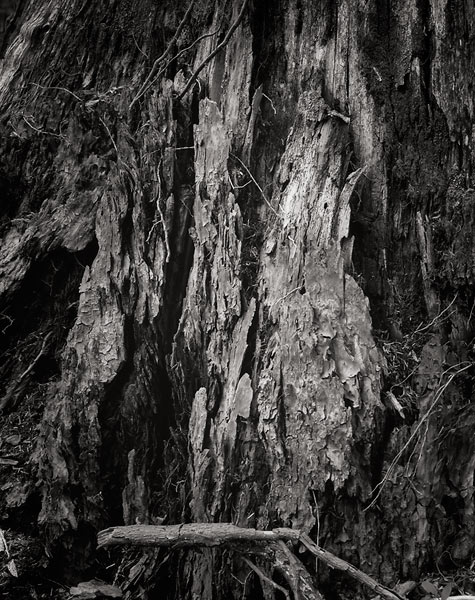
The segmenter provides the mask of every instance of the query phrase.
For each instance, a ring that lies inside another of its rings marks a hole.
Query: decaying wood
[[[193,523],[195,524],[164,525],[159,526],[147,525],[135,525],[114,527],[98,532],[98,547],[117,545],[162,546],[188,547],[199,546],[213,547],[236,542],[270,542],[282,539],[291,539],[284,533],[280,534],[279,530],[267,531],[261,531],[253,529],[248,529],[225,523]]]
[[[473,481],[475,445],[469,369],[437,395],[447,365],[473,364],[475,174],[472,31],[475,11],[470,2],[461,10],[447,0],[378,2],[287,0],[283,2],[143,1],[21,0],[2,38],[0,53],[0,332],[0,392],[4,408],[0,430],[0,514],[7,515],[17,538],[38,531],[38,542],[67,573],[97,532],[111,522],[229,521],[260,530],[279,522],[296,531],[317,530],[326,547],[390,585],[398,579],[418,579],[425,565],[443,560],[469,563],[474,552]],[[214,564],[227,553],[173,553],[169,563],[184,587],[170,592],[171,598],[206,597],[202,584],[218,598],[242,597],[228,571]],[[131,565],[130,594],[140,598],[142,581],[153,577],[157,550],[140,577]],[[407,418],[402,421],[380,398],[388,387]],[[299,568],[281,544],[274,554],[289,572]],[[23,428],[14,457],[4,444],[12,429]],[[380,481],[377,510],[371,502],[374,483]],[[318,577],[331,585],[331,569],[322,569]],[[80,564],[94,564],[94,557],[81,555]]]
[[[292,572],[304,569],[296,557],[287,555],[288,548],[279,543],[289,541],[303,544],[307,550],[331,568],[344,572],[382,596],[391,600],[400,600],[401,596],[380,584],[362,571],[342,559],[323,549],[313,542],[309,536],[298,531],[287,528],[278,528],[266,531],[240,527],[229,523],[194,523],[188,524],[155,526],[151,525],[137,525],[113,527],[99,532],[98,537],[98,547],[102,547],[118,545],[146,546],[162,546],[180,548],[231,546],[235,544],[249,544],[249,549],[252,550],[252,544],[266,544],[275,545],[286,555],[286,560],[290,562]],[[307,587],[311,590],[313,586],[307,582]],[[305,570],[306,578],[310,576]],[[284,569],[282,560],[280,566]]]

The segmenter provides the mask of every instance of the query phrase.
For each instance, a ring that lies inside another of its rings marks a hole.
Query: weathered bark
[[[200,1],[184,6],[169,2],[22,0],[15,5],[3,34],[0,82],[0,165],[2,254],[0,260],[1,391],[0,502],[12,539],[27,535],[46,545],[59,577],[77,578],[93,560],[95,531],[106,526],[150,522],[221,521],[258,529],[290,526],[389,585],[439,564],[446,568],[468,561],[474,549],[473,477],[475,464],[469,364],[473,357],[473,103],[472,92],[474,7],[445,0],[399,0],[395,2],[282,0],[274,3]],[[208,551],[179,554],[170,570],[176,581],[169,597],[256,597],[257,588],[242,587],[232,578],[233,560]],[[164,558],[151,551],[141,583],[131,576],[126,592],[131,599],[158,585],[163,572],[153,568]],[[319,569],[319,588],[345,594],[345,585]],[[143,558],[121,564],[122,578]]]

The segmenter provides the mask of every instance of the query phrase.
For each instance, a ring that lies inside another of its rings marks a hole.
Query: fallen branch
[[[149,525],[135,525],[114,527],[98,532],[98,547],[113,545],[158,546],[192,547],[197,546],[213,547],[238,542],[269,542],[291,538],[279,536],[276,532],[281,530],[266,531],[243,528],[227,523],[192,523],[194,524],[164,525],[157,526]]]
[[[110,528],[98,533],[98,547],[117,545],[152,546],[171,546],[178,548],[204,546],[208,547],[231,546],[238,544],[261,544],[266,543],[281,552],[283,547],[281,543],[289,541],[303,544],[308,551],[332,568],[346,573],[381,596],[390,600],[401,600],[401,596],[380,584],[375,580],[349,563],[318,546],[305,534],[289,528],[278,528],[266,531],[240,527],[229,523],[195,523],[166,526],[140,525],[121,526]]]

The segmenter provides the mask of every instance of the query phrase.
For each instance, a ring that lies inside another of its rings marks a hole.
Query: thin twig
[[[434,325],[436,321],[440,319],[445,312],[447,312],[454,303],[457,298],[458,294],[458,292],[457,292],[454,297],[453,299],[448,306],[431,320],[431,322],[422,328],[418,328],[421,326],[419,325],[414,332],[414,334],[420,333],[428,329]],[[454,313],[449,313],[452,314]]]
[[[276,216],[280,218],[280,216],[277,212],[272,206],[266,195],[263,190],[254,177],[248,168],[239,157],[231,153],[230,154],[233,158],[239,162],[258,189],[267,205],[270,209]]]
[[[384,586],[362,571],[350,564],[316,545],[307,534],[300,534],[299,540],[314,556],[319,557],[327,564],[331,567],[342,571],[350,575],[359,582],[364,584],[378,594],[392,600],[400,599],[402,597],[394,591]]]
[[[289,585],[293,595],[296,600],[323,600],[321,596],[314,587],[313,580],[309,572],[300,560],[283,540],[280,540],[271,546],[275,554],[275,566],[285,578]],[[298,541],[301,541],[299,536]]]
[[[166,249],[166,253],[165,262],[168,263],[170,259],[170,255],[171,253],[170,249],[168,232],[167,227],[163,213],[161,209],[159,201],[157,201],[157,209],[159,213],[161,220],[164,233],[164,238]]]
[[[69,586],[68,586],[53,579],[52,579],[40,574],[41,579],[42,579],[51,583],[52,583],[61,588],[64,590],[68,590],[70,589]]]
[[[262,96],[268,100],[273,110],[275,115],[277,114],[277,111],[274,105],[272,100],[269,96],[264,93],[262,93]]]
[[[1,317],[9,321],[9,323],[0,331],[3,333],[4,333],[13,325],[14,321],[10,316],[2,312],[0,312],[0,317]],[[14,221],[13,219],[12,222]]]
[[[108,126],[101,116],[99,116],[99,119],[101,123],[102,123],[106,130],[112,143],[117,155],[118,160],[121,160],[118,149],[117,145]]]
[[[29,85],[33,85],[41,89],[46,90],[54,90],[63,91],[69,94],[75,98],[77,100],[81,102],[83,101],[82,99],[70,90],[64,87],[56,86],[44,86],[33,82]]]
[[[413,476],[417,472],[417,468],[420,462],[425,445],[427,441],[427,437],[429,430],[429,422],[426,421],[425,426],[425,430],[421,437],[420,446],[418,456],[415,462],[412,474]],[[417,444],[415,444],[414,449],[406,464],[406,472],[409,476],[409,472],[410,462],[414,455]]]
[[[312,492],[315,505],[316,517],[317,532],[316,533],[316,543],[319,547],[320,543],[320,516],[318,503],[315,492],[312,488]],[[318,557],[316,557],[315,560],[315,572],[318,573]]]
[[[471,363],[452,374],[444,385],[438,388],[432,403],[417,425],[415,429],[404,446],[398,453],[389,466],[387,471],[381,482],[378,483],[373,490],[373,494],[376,490],[380,490],[378,492],[371,502],[364,510],[364,512],[373,507],[379,498],[388,479],[394,468],[403,454],[415,438],[422,426],[432,413],[446,389],[451,383],[455,377],[473,366]],[[442,375],[446,374],[450,369],[447,369]]]
[[[184,54],[190,50],[201,41],[206,38],[213,37],[219,33],[220,29],[219,27],[218,29],[210,33],[203,34],[195,40],[188,46],[183,49],[170,59],[167,63],[161,70],[160,72],[164,72],[169,67],[172,62],[177,60]]]
[[[420,366],[421,365],[417,364],[416,365],[412,371],[402,380],[395,383],[391,386],[391,390],[395,388],[394,387],[400,386],[410,379],[419,368]]]
[[[191,0],[187,10],[178,27],[173,37],[164,51],[155,61],[149,74],[142,85],[139,91],[133,99],[129,107],[129,112],[135,104],[143,95],[147,91],[149,83],[155,76],[161,63],[169,53],[173,45],[180,35],[193,7],[195,0]]]
[[[219,33],[220,29],[219,28],[213,32],[202,35],[195,40],[188,46],[183,49],[171,58],[160,70],[157,75],[154,79],[154,81],[162,74],[167,70],[171,63],[177,60],[184,54],[190,50],[196,45],[204,39],[209,37],[213,37]],[[154,82],[150,82],[151,85]]]
[[[284,300],[297,291],[299,291],[302,289],[302,285],[299,286],[294,288],[287,293],[283,296],[277,299],[271,306],[269,310],[269,314],[272,313],[273,308],[280,302]]]
[[[335,110],[330,110],[328,113],[329,116],[336,117],[342,120],[344,123],[349,124],[351,120],[349,116],[343,114]]]
[[[156,207],[160,212],[160,215],[162,219],[162,225],[165,230],[165,224],[162,217],[162,213],[160,210],[161,192],[161,175],[160,177],[161,159],[158,165],[157,173],[158,181],[158,197],[156,201]],[[160,221],[155,220],[152,225],[147,236],[146,240],[147,244],[150,240],[153,232]]]
[[[155,573],[156,572],[168,561],[171,556],[171,551],[166,554],[166,555],[161,561],[158,565],[158,566],[154,568]]]
[[[147,239],[147,243],[149,242],[153,232],[156,226],[161,222],[164,234],[164,238],[166,250],[166,255],[165,262],[168,263],[170,259],[171,252],[170,248],[168,232],[166,223],[164,215],[160,205],[161,199],[161,180],[160,173],[161,161],[160,161],[157,172],[158,178],[158,197],[156,201],[156,208],[160,218],[160,220],[155,220],[148,234]]]
[[[114,148],[117,156],[117,161],[122,164],[130,178],[134,179],[133,175],[133,171],[131,167],[123,160],[119,152],[118,147],[113,137],[110,129],[107,124],[101,116],[97,117],[103,125],[107,132]],[[123,173],[119,167],[119,177]]]
[[[25,370],[13,383],[10,387],[6,394],[0,401],[0,412],[4,410],[15,398],[15,394],[18,394],[19,387],[36,365],[44,353],[47,342],[51,335],[49,331],[43,339],[41,347],[38,354]]]
[[[242,7],[235,21],[231,26],[222,42],[203,60],[189,79],[183,90],[180,94],[177,99],[179,101],[184,97],[191,87],[199,74],[204,68],[228,43],[232,35],[239,25],[244,15],[248,0],[244,0]]]
[[[228,174],[228,179],[231,186],[233,190],[238,190],[246,188],[248,185],[252,183],[252,180],[247,181],[245,184],[241,185],[235,185],[230,176],[229,171]]]
[[[246,596],[246,589],[247,583],[253,571],[251,570],[246,576],[244,582],[240,582],[239,579],[236,577],[231,573],[232,576],[238,581],[239,581],[243,587],[242,596],[241,595],[241,600],[245,600]]]
[[[46,344],[51,334],[49,331],[43,339],[41,347],[39,352],[35,358],[30,364],[28,367],[22,374],[19,378],[17,383],[20,384],[33,369],[43,354],[45,349]]]
[[[197,44],[204,39],[216,35],[219,31],[219,29],[209,34],[205,34],[196,39],[192,44],[182,50],[176,55],[171,58],[154,76],[142,90],[140,98],[144,96],[147,92],[162,74],[166,72],[171,63],[181,57],[185,53],[191,49]]]
[[[466,325],[467,329],[469,325],[472,317],[475,306],[475,298],[474,298],[468,320]]]
[[[149,57],[139,46],[136,40],[134,33],[132,31],[132,36],[134,43],[136,47],[143,56],[144,56],[148,61]]]
[[[262,570],[258,567],[250,560],[243,556],[242,558],[247,565],[255,572],[262,581],[264,581],[270,585],[275,589],[281,592],[285,596],[287,600],[290,600],[290,595],[286,589],[275,582],[270,578],[264,574]]]
[[[61,139],[65,139],[63,135],[54,133],[54,132],[43,130],[35,126],[31,123],[28,120],[23,114],[22,117],[23,119],[29,127],[38,133],[46,135],[50,135]]]

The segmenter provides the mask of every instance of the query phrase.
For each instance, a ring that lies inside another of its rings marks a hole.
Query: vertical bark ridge
[[[289,526],[320,537],[332,551],[391,585],[398,577],[415,577],[449,551],[455,560],[467,560],[473,548],[471,379],[455,379],[431,409],[451,374],[473,358],[473,246],[472,133],[472,9],[442,0],[367,1],[250,3],[226,47],[207,63],[188,92],[178,101],[197,68],[225,37],[244,4],[196,2],[179,37],[173,36],[188,6],[121,0],[102,4],[49,0],[22,5],[13,20],[0,72],[0,183],[7,199],[1,210],[0,319],[8,334],[2,342],[2,408],[10,428],[15,412],[41,424],[34,453],[31,431],[18,454],[31,465],[30,483],[19,476],[1,497],[18,528],[20,509],[35,498],[33,479],[41,496],[40,533],[55,548],[76,547],[87,553],[95,529],[112,524],[166,520],[226,521],[259,528]],[[244,567],[230,555],[209,551],[181,556],[173,568],[184,577],[173,593],[222,597],[243,593],[228,571]],[[149,89],[128,109],[170,41],[174,40]],[[396,465],[392,462],[414,433],[420,432]],[[371,490],[387,475],[375,507]],[[33,312],[17,326],[29,296]],[[142,577],[153,579],[153,552]],[[326,585],[332,576],[322,569],[319,580]],[[39,374],[41,364],[50,366],[43,380]]]

